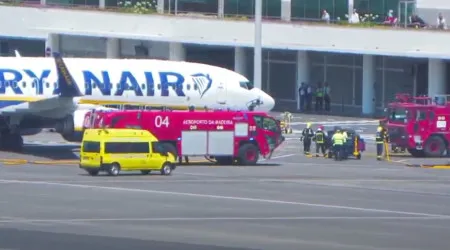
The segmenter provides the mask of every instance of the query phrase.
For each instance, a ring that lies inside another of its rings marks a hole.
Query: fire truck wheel
[[[112,176],[117,176],[120,172],[120,165],[117,163],[113,163],[108,170],[108,174]]]
[[[444,141],[441,137],[437,136],[432,136],[425,142],[424,151],[427,157],[442,157],[446,149],[446,145]]]
[[[151,173],[151,171],[149,170],[141,170],[141,172],[143,175],[147,175]]]
[[[99,173],[99,171],[97,170],[87,170],[88,174],[92,176],[97,176]]]
[[[259,152],[258,148],[254,145],[249,143],[242,145],[239,150],[239,163],[242,165],[254,165],[257,163],[259,156]]]
[[[173,144],[169,143],[163,143],[164,146],[167,150],[169,152],[175,156],[175,160],[177,160],[178,156],[177,150],[175,146]]]

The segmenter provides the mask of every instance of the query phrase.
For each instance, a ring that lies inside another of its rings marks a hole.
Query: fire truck
[[[241,111],[197,111],[191,110],[187,111],[165,110],[123,110],[119,111],[105,111],[87,114],[85,126],[93,128],[134,128],[148,130],[158,138],[170,152],[177,156],[180,163],[183,157],[196,156],[204,156],[208,159],[214,159],[218,164],[225,165],[236,163],[243,165],[256,165],[260,155],[268,160],[276,148],[284,141],[279,122],[265,112]]]
[[[386,115],[384,122],[388,130],[391,144],[393,148],[405,148],[413,157],[439,157],[446,156],[448,153],[450,138],[450,96],[441,95],[433,98],[426,96],[413,97],[408,94],[397,94],[395,102],[389,104],[387,109],[385,109]]]

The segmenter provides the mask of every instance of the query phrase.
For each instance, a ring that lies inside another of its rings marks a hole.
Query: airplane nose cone
[[[270,97],[272,96],[267,95],[266,99],[264,100],[264,104],[262,104],[266,107],[264,107],[267,111],[271,111],[274,107],[275,106],[275,102],[274,98]]]

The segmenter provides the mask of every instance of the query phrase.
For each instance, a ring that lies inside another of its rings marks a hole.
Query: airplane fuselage
[[[190,106],[214,108],[228,108],[245,109],[252,98],[252,91],[239,86],[240,82],[248,81],[246,78],[232,71],[213,66],[195,63],[154,60],[120,59],[90,59],[66,58],[64,61],[83,96],[76,99],[79,103],[88,103],[101,105],[110,104],[133,104],[182,107]],[[58,80],[55,64],[52,58],[22,58],[0,58],[0,108],[2,108],[22,102],[31,102],[59,95]]]

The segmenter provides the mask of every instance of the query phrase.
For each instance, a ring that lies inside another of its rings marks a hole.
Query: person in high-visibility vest
[[[324,157],[326,156],[326,151],[325,140],[326,136],[327,136],[323,126],[319,126],[319,127],[316,132],[315,135],[314,139],[316,143],[316,154],[317,158],[319,155],[319,151],[321,151]]]
[[[376,146],[377,156],[377,160],[381,160],[382,159],[382,155],[384,150],[385,136],[385,132],[384,134],[383,129],[380,125],[377,129],[376,138],[375,136]]]
[[[340,129],[337,129],[333,136],[332,137],[333,148],[335,159],[336,160],[342,160],[343,148],[343,146],[345,142],[345,138]]]
[[[310,148],[312,139],[314,135],[314,132],[311,127],[311,123],[309,122],[308,121],[307,126],[304,130],[303,128],[302,134],[301,141],[303,141],[304,150],[304,154],[310,154]]]

